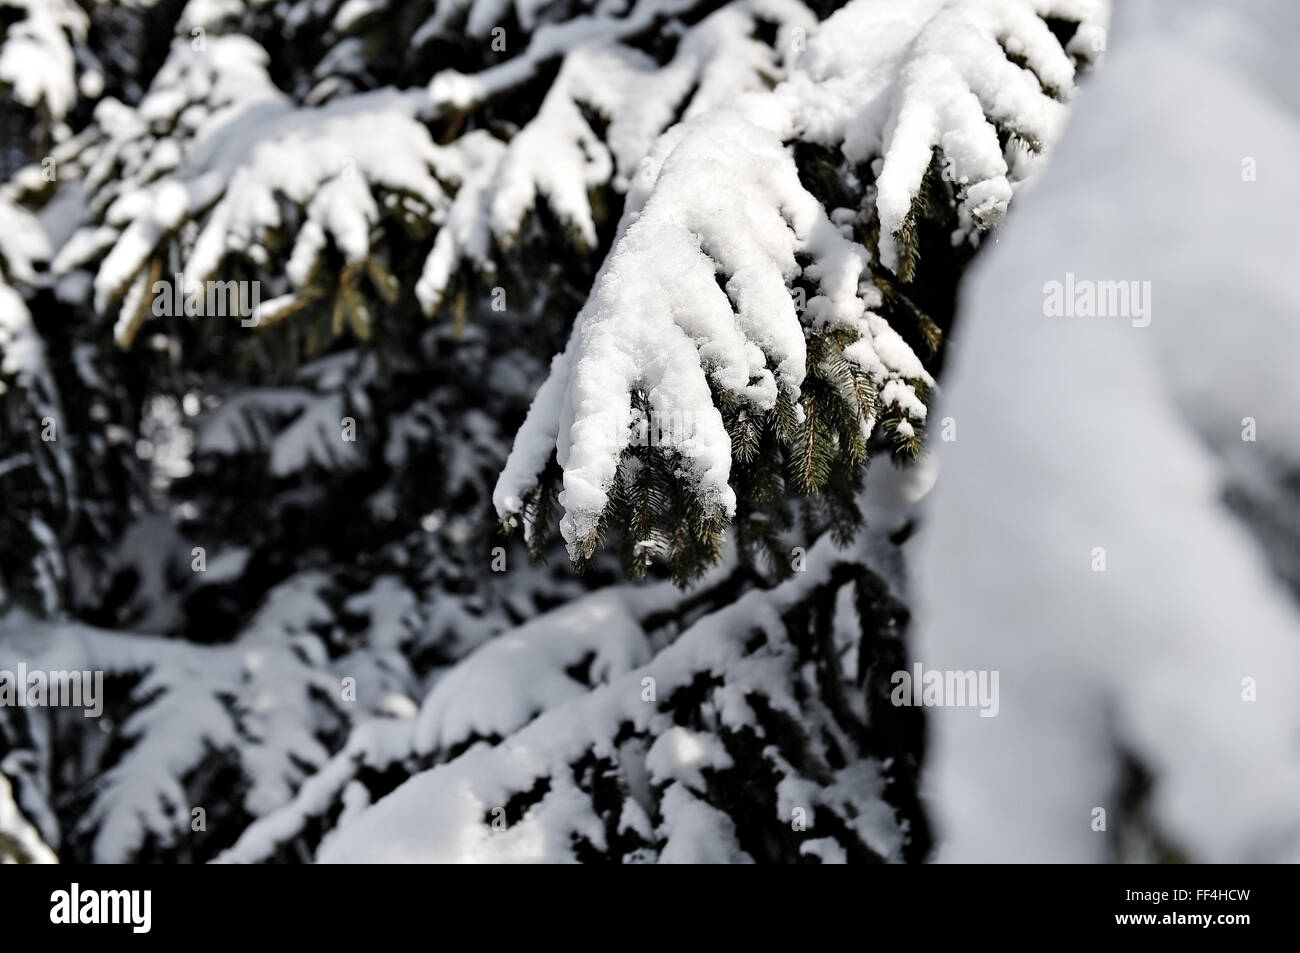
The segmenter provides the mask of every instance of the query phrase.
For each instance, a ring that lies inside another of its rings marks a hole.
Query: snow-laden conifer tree
[[[776,568],[787,565],[779,535],[791,522],[791,503],[809,493],[828,514],[805,514],[804,534],[830,524],[846,539],[861,520],[854,497],[874,445],[908,458],[919,452],[933,378],[928,368],[951,312],[951,280],[981,236],[1000,221],[1015,190],[1031,178],[1059,133],[1077,70],[1101,45],[1100,4],[852,2],[814,30],[786,81],[672,128],[648,153],[644,176],[632,187],[612,250],[522,429],[493,499],[502,518],[545,533],[556,501],[571,555],[581,564],[613,526],[624,535],[624,565],[641,572],[654,556],[666,557],[682,579],[714,562],[729,523],[745,557],[763,550]],[[938,261],[920,264],[927,237]]]
[[[960,275],[1050,159],[1083,73],[1104,47],[1105,3],[1069,0],[487,2],[163,3],[114,8],[26,0],[0,33],[0,71],[24,145],[0,197],[0,326],[5,404],[0,443],[0,666],[103,670],[108,698],[100,721],[49,709],[0,710],[0,854],[73,860],[470,859],[850,861],[925,859],[932,844],[917,782],[923,751],[920,713],[889,704],[890,674],[905,663],[910,594],[906,550],[931,473],[922,460]],[[50,47],[39,75],[21,68],[36,43]]]

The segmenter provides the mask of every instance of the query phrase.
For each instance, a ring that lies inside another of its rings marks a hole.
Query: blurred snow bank
[[[935,709],[930,724],[928,791],[942,844],[937,859],[951,861],[1058,861],[1184,859],[1207,862],[1300,860],[1300,615],[1282,581],[1289,560],[1267,549],[1223,499],[1230,488],[1248,482],[1256,498],[1285,501],[1286,476],[1300,474],[1300,310],[1293,274],[1300,191],[1293,160],[1300,151],[1300,74],[1292,58],[1300,7],[1286,0],[1126,2],[1117,10],[1108,57],[1084,91],[1048,171],[966,285],[942,413],[956,418],[960,440],[941,445],[941,472],[920,543],[924,599],[914,649],[927,668],[1001,671],[1001,713],[988,720],[974,710]],[[1043,287],[1070,274],[1081,280],[1151,282],[1149,326],[1118,317],[1046,317]],[[1135,798],[1135,777],[1150,778],[1149,794]],[[1297,516],[1264,512],[1263,524]]]

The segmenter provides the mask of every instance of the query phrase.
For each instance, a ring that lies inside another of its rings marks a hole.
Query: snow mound
[[[1300,185],[1287,171],[1300,144],[1300,84],[1288,59],[1300,17],[1293,3],[1256,0],[1241,4],[1132,2],[1121,6],[1106,67],[1083,93],[1051,168],[970,280],[962,306],[961,344],[946,382],[944,411],[961,422],[961,439],[942,447],[942,469],[927,520],[917,655],[928,668],[1001,671],[1001,710],[994,719],[951,708],[932,712],[928,780],[945,861],[1022,862],[1178,858],[1204,863],[1300,860],[1300,699],[1293,686],[1300,663],[1300,611],[1256,539],[1224,502],[1241,469],[1274,481],[1300,469],[1300,384],[1290,358],[1300,350],[1292,260]],[[1110,281],[1132,293],[1126,314],[1048,317],[1049,285],[1068,281],[1077,288]],[[1149,778],[1149,794],[1134,797],[1134,776]],[[1132,838],[1161,846],[1135,851]]]

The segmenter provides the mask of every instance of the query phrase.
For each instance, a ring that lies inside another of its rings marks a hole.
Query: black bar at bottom
[[[769,943],[782,927],[807,939],[846,928],[866,939],[890,934],[923,936],[927,940],[1010,937],[1167,936],[1181,943],[1196,935],[1227,943],[1257,929],[1287,929],[1295,871],[1289,867],[1027,867],[886,867],[814,872],[704,871],[680,868],[669,875],[631,872],[593,877],[583,869],[545,874],[525,869],[464,870],[441,867],[10,867],[0,867],[0,920],[8,936],[19,941],[37,935],[68,940],[112,940],[129,944],[157,940],[247,941],[260,935],[297,942],[421,938],[454,942],[467,931],[494,945],[514,933],[528,942],[544,944],[657,935],[663,944],[701,929],[733,940],[754,929]]]

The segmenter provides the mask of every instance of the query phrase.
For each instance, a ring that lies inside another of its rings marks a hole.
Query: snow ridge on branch
[[[1059,132],[1076,65],[1042,18],[1050,13],[1080,20],[1069,47],[1083,59],[1092,52],[1083,39],[1099,35],[1104,8],[1100,4],[937,0],[907,5],[855,0],[820,26],[787,79],[770,92],[754,92],[670,129],[646,159],[651,174],[631,189],[615,243],[570,336],[530,410],[493,496],[499,517],[533,534],[539,483],[553,453],[562,474],[562,532],[575,560],[585,558],[596,544],[632,436],[626,426],[637,394],[655,415],[686,418],[691,425],[667,429],[658,446],[695,498],[706,522],[736,515],[733,458],[739,449],[723,409],[736,406],[755,416],[777,415],[787,444],[799,425],[811,449],[819,423],[804,420],[813,404],[799,403],[813,338],[834,331],[842,345],[833,358],[852,400],[853,442],[868,437],[887,414],[892,432],[914,450],[933,380],[916,353],[877,311],[882,300],[873,269],[909,280],[916,254],[913,213],[936,149],[953,188],[959,225],[953,241],[974,240],[998,223],[1014,191],[1036,170]],[[860,209],[827,209],[804,181],[790,144],[805,143],[838,149],[846,163],[845,180],[864,196]],[[877,232],[874,248],[857,240],[855,228]],[[869,163],[874,182],[864,185],[856,171]],[[826,478],[822,473],[802,480],[810,488]],[[796,308],[796,297],[807,288],[806,307]]]

